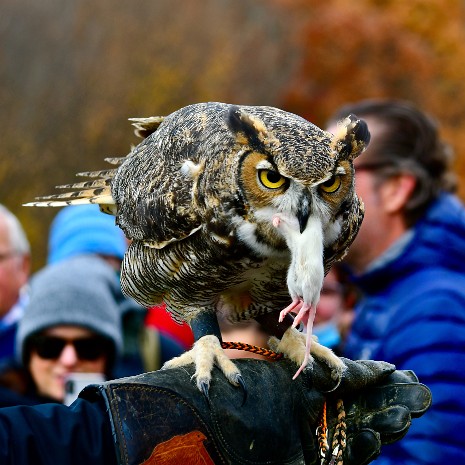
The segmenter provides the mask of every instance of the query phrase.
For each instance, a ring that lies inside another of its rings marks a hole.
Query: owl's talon
[[[248,395],[248,391],[244,380],[240,374],[236,377],[236,380],[238,384],[239,384],[243,391],[243,400],[241,406],[242,407],[245,403],[247,399]]]
[[[194,363],[194,359],[193,359],[191,351],[189,351],[184,353],[177,357],[172,358],[172,359],[165,362],[160,369],[163,370],[174,368],[187,365]]]
[[[197,386],[201,392],[202,392],[206,399],[208,406],[210,407],[209,387],[209,382],[205,380],[199,380],[198,378],[197,382]]]
[[[179,356],[172,359],[164,364],[163,368],[172,368],[179,367],[194,363],[195,367],[195,371],[192,377],[196,379],[196,383],[199,390],[205,394],[205,388],[208,392],[212,371],[215,364],[219,368],[230,383],[236,386],[242,386],[243,382],[240,372],[234,363],[231,361],[222,348],[218,337],[210,334],[202,337],[195,343],[192,349]]]
[[[308,362],[304,365],[307,352],[306,347],[306,336],[290,326],[286,331],[281,339],[275,337],[271,337],[268,342],[270,349],[283,354],[300,366],[294,378],[303,370],[307,370],[312,369],[313,356],[323,361],[331,368],[331,378],[337,383],[332,390],[336,389],[341,382],[343,373],[346,367],[342,360],[334,354],[332,350],[318,343],[316,336],[311,336],[312,341],[311,348],[311,355],[308,355]]]

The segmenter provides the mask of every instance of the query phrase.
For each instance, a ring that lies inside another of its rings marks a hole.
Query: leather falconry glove
[[[184,464],[211,464],[268,465],[329,463],[333,455],[334,463],[349,465],[364,465],[374,459],[380,452],[382,445],[401,439],[407,431],[413,418],[422,415],[431,403],[431,392],[410,372],[395,371],[394,366],[384,362],[343,360],[347,366],[340,384],[336,387],[326,364],[314,361],[311,369],[307,369],[294,381],[295,364],[286,359],[273,362],[251,359],[236,360],[248,389],[248,397],[244,403],[242,390],[231,385],[215,367],[208,399],[199,392],[193,379],[195,366],[152,372],[88,387],[79,395],[92,401],[104,402],[111,421],[119,464]],[[322,423],[322,412],[325,404],[328,435]],[[341,399],[345,408],[345,422],[341,420]],[[326,456],[322,461],[321,453],[325,451],[325,438],[329,446]],[[341,439],[333,449],[331,445],[338,435]]]

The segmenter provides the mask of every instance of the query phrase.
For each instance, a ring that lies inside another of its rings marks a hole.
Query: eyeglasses
[[[321,290],[321,295],[330,296],[338,295],[342,295],[344,289],[342,285],[338,283],[324,283],[324,284]]]
[[[38,356],[43,359],[50,360],[59,358],[65,346],[69,344],[73,345],[78,358],[81,360],[93,361],[99,358],[106,353],[108,353],[109,348],[108,341],[101,337],[96,336],[76,339],[72,340],[60,338],[54,336],[38,335],[31,338],[30,347],[35,350]]]
[[[392,162],[384,161],[380,161],[378,162],[373,162],[359,163],[355,166],[354,167],[356,172],[359,171],[374,171],[385,168],[391,166],[393,166]]]

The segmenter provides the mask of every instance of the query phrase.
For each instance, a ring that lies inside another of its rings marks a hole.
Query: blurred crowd
[[[119,281],[120,266],[128,244],[121,230],[116,226],[112,217],[102,214],[97,206],[67,206],[57,214],[52,223],[49,235],[47,265],[30,277],[30,249],[23,229],[16,218],[3,206],[0,211],[0,287],[1,291],[0,356],[0,406],[49,402],[71,402],[77,393],[74,384],[79,382],[83,373],[86,384],[138,374],[159,369],[164,362],[180,354],[193,343],[189,327],[175,324],[163,308],[144,309],[122,294]]]
[[[327,131],[337,132],[337,121],[352,113],[367,121],[371,136],[369,147],[355,162],[356,189],[365,204],[365,217],[359,233],[344,260],[333,267],[325,278],[314,324],[314,332],[321,343],[331,348],[339,355],[354,359],[373,359],[391,362],[399,369],[412,370],[433,392],[433,407],[413,424],[405,440],[386,447],[376,464],[418,464],[465,463],[465,446],[461,433],[465,428],[465,292],[465,208],[454,194],[456,181],[451,168],[453,151],[440,137],[438,125],[434,119],[408,102],[393,100],[368,100],[340,107],[328,123]],[[14,215],[0,204],[0,406],[49,402],[70,403],[76,394],[75,384],[83,378],[85,384],[157,370],[167,361],[191,347],[193,338],[190,327],[173,322],[163,305],[146,310],[122,294],[119,283],[120,266],[128,244],[121,230],[115,226],[113,217],[100,213],[97,206],[68,206],[59,211],[50,228],[47,265],[30,277],[30,249],[25,232]],[[266,347],[268,336],[255,320],[233,325],[221,320],[222,338]],[[253,355],[230,350],[230,357]]]

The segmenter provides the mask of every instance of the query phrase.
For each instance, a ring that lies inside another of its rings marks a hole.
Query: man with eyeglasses
[[[23,291],[29,277],[30,269],[30,246],[25,233],[18,219],[4,206],[0,204],[0,364],[14,356],[15,338],[17,324],[23,313],[26,297]]]
[[[365,153],[354,162],[356,174],[356,189],[365,204],[365,216],[360,230],[345,259],[354,283],[361,292],[361,298],[356,307],[354,323],[346,344],[344,356],[354,359],[366,358],[389,361],[399,369],[411,368],[423,383],[430,387],[433,395],[433,406],[419,421],[415,422],[405,440],[387,447],[376,463],[380,465],[413,465],[465,463],[465,442],[463,436],[465,422],[465,208],[453,194],[457,183],[451,171],[452,151],[440,137],[436,121],[410,103],[396,100],[367,100],[344,106],[331,118],[332,123],[351,112],[366,121],[371,135],[371,141]],[[332,131],[336,128],[333,123],[328,129]]]

